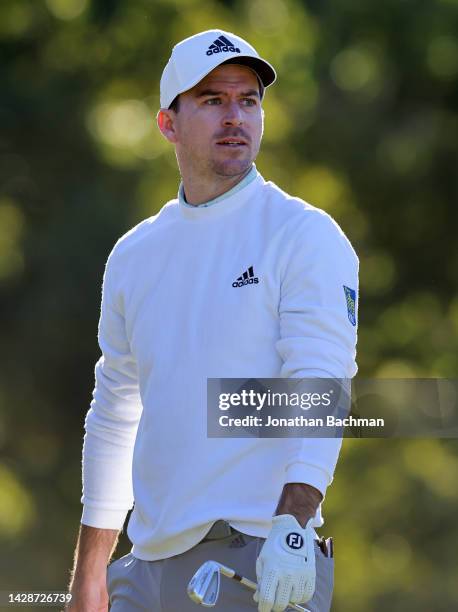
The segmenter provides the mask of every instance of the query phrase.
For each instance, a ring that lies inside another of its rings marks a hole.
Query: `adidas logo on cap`
[[[250,284],[259,284],[259,278],[254,276],[253,266],[250,266],[245,272],[232,283],[232,287],[236,288],[239,287]]]
[[[211,44],[206,52],[206,55],[210,56],[217,53],[223,52],[240,53],[240,49],[234,46],[234,45],[229,39],[222,35]]]

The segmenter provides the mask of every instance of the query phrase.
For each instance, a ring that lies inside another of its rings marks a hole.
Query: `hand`
[[[106,585],[106,572],[98,578],[94,578],[94,576],[89,576],[86,578],[82,578],[75,577],[71,588],[72,600],[65,609],[68,612],[108,612],[109,598]]]
[[[314,532],[311,526],[313,519],[309,520],[306,526],[302,528],[294,516],[286,514],[273,517],[273,525],[271,531],[262,548],[256,563],[258,587],[253,599],[258,603],[258,612],[281,612],[287,607],[289,602],[298,604],[307,602],[311,599],[315,590],[316,571],[315,564]]]

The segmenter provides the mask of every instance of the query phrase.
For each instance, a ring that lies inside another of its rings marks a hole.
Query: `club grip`
[[[237,579],[241,578],[240,579],[239,582],[254,591],[257,589],[257,584],[254,582],[246,578],[238,576]],[[290,603],[289,602],[288,607],[298,611],[301,612],[310,612],[309,610],[297,604]]]

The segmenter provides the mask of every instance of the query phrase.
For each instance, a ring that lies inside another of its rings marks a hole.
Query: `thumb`
[[[258,557],[256,561],[256,569],[257,581],[259,582],[261,578],[263,572],[263,568],[264,564],[262,559]]]

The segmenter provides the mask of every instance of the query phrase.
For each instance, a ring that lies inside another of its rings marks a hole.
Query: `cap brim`
[[[239,55],[241,56],[234,57],[221,63],[220,65],[229,64],[238,64],[245,65],[254,70],[259,77],[264,87],[267,87],[273,83],[276,79],[276,73],[273,67],[263,59],[250,56]]]
[[[221,62],[205,70],[176,92],[175,97],[190,90],[215,69],[219,66],[225,64],[240,64],[245,65],[253,70],[258,76],[264,88],[265,88],[272,84],[276,79],[276,73],[273,67],[266,61],[260,58],[247,55],[237,55],[237,56]],[[165,108],[169,108],[175,98],[173,98]]]

